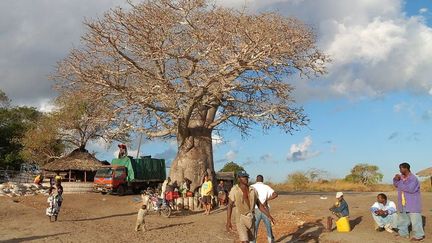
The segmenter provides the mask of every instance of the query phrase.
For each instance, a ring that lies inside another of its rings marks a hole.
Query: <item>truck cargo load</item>
[[[127,182],[153,181],[161,181],[165,180],[166,176],[165,159],[160,159],[152,158],[149,156],[144,156],[138,159],[132,158],[127,156],[119,159],[113,159],[111,165],[114,166],[122,166],[126,167],[128,172],[127,175]]]

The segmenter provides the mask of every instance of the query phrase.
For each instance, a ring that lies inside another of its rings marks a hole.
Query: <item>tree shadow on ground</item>
[[[172,224],[166,225],[154,228],[148,229],[151,230],[155,230],[169,228],[178,226],[182,226],[186,225],[193,224],[193,222],[186,222],[188,223],[184,223]]]
[[[63,221],[70,221],[74,222],[89,221],[99,220],[104,219],[118,217],[128,216],[135,215],[138,213],[136,212],[132,212],[130,213],[118,214],[105,216],[93,218],[80,219],[64,220],[60,220]]]
[[[7,240],[0,240],[1,243],[6,242],[11,243],[15,243],[27,241],[31,241],[51,237],[68,234],[72,232],[62,232],[64,233],[59,233],[50,235],[32,236],[29,237],[15,238]]]
[[[360,216],[352,220],[350,220],[350,225],[352,231],[362,220],[363,216]]]
[[[319,238],[322,233],[324,229],[324,226],[322,222],[322,219],[319,219],[314,222],[309,222],[299,226],[295,232],[283,236],[276,240],[276,242],[304,242],[312,240],[314,242],[320,242]],[[291,239],[288,241],[283,241],[286,239],[291,236]],[[314,229],[311,232],[310,229]]]

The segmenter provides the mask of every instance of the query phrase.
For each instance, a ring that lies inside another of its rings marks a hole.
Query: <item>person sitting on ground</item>
[[[147,208],[149,201],[149,195],[148,195],[144,193],[140,195],[142,200],[141,202],[142,204],[138,212],[137,217],[135,228],[135,231],[140,231],[141,229],[144,233],[147,229],[145,223],[145,218],[144,220],[145,214],[146,214],[148,209]]]
[[[209,215],[211,210],[212,199],[212,195],[213,187],[212,183],[208,175],[205,175],[204,180],[205,180],[201,187],[201,190],[202,200],[205,210],[204,215]]]
[[[337,219],[344,217],[348,217],[349,215],[349,208],[347,203],[344,199],[343,192],[337,192],[336,196],[337,202],[329,209],[332,213],[333,215],[337,217]],[[334,217],[330,216],[327,219],[327,230],[330,231],[332,230],[333,222],[332,224],[333,218]]]
[[[371,210],[373,219],[374,219],[377,226],[376,229],[377,231],[381,232],[385,230],[390,233],[393,233],[393,228],[397,228],[396,221],[396,212],[397,212],[395,203],[393,201],[387,200],[387,196],[385,194],[381,193],[377,195],[377,201],[372,205]]]
[[[38,186],[42,186],[43,181],[44,177],[42,173],[40,173],[40,174],[36,176],[34,180],[34,184],[36,184]]]

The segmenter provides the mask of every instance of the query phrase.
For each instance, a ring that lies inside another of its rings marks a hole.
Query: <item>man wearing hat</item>
[[[228,231],[232,230],[231,218],[233,205],[236,209],[235,212],[236,224],[237,232],[241,242],[247,242],[255,240],[255,219],[254,215],[255,211],[255,204],[261,212],[270,219],[270,220],[274,225],[274,220],[265,206],[259,200],[257,191],[252,187],[251,188],[248,184],[249,175],[245,171],[241,171],[237,173],[238,181],[238,185],[233,186],[229,194],[229,201],[227,209],[227,220],[226,227]]]
[[[344,199],[343,192],[337,192],[336,195],[337,202],[329,209],[337,218],[345,217],[349,216],[349,208],[347,203]],[[327,219],[327,230],[330,231],[331,231],[332,227],[332,221],[333,219],[330,215]]]

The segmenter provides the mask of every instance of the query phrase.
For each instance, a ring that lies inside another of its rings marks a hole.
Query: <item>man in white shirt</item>
[[[372,216],[373,217],[375,221],[377,226],[376,229],[377,231],[381,232],[385,230],[388,232],[393,233],[393,228],[396,228],[396,219],[397,215],[396,212],[397,212],[395,203],[393,201],[387,200],[387,196],[385,194],[381,193],[377,195],[377,201],[373,204],[371,208]]]
[[[269,201],[275,199],[278,195],[271,187],[263,183],[263,176],[259,174],[256,178],[256,183],[252,185],[251,186],[257,191],[260,202],[269,210],[270,208],[268,202]],[[275,242],[274,240],[274,236],[272,232],[272,227],[271,222],[266,215],[261,212],[256,206],[255,209],[255,240],[257,235],[259,225],[261,220],[263,221],[266,227],[267,235],[268,242],[271,243]]]

